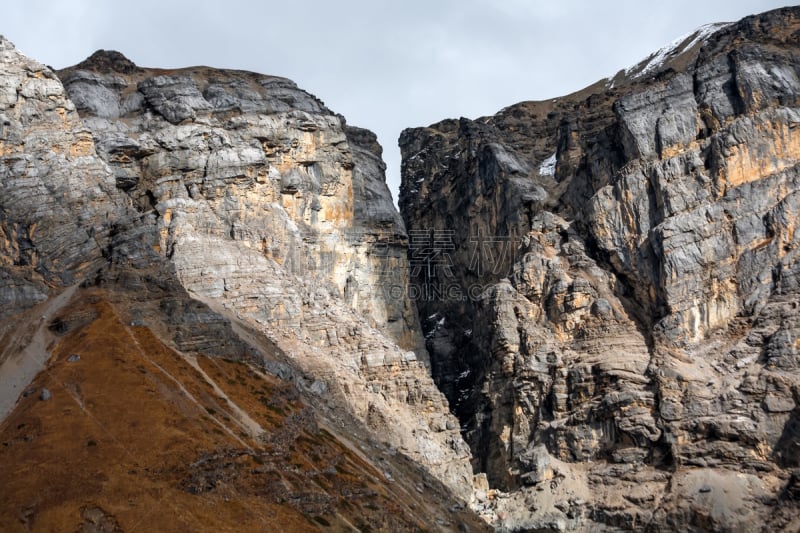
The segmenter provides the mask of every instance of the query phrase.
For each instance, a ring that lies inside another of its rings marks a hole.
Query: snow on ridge
[[[545,176],[552,176],[555,174],[556,160],[557,153],[553,153],[552,155],[542,162],[539,168],[539,174]]]
[[[675,39],[635,65],[629,67],[624,70],[626,76],[632,72],[640,65],[646,61],[645,66],[631,77],[638,78],[647,75],[663,65],[666,61],[679,53],[690,49],[716,32],[730,25],[732,23],[712,23],[701,26],[695,30],[679,37]],[[685,45],[681,47],[681,45],[690,39],[692,40]]]

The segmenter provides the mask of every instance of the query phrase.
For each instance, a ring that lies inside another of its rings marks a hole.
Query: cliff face
[[[8,41],[0,40],[0,196],[2,335],[0,363],[3,442],[57,442],[70,425],[100,420],[109,440],[129,440],[126,417],[82,396],[81,390],[99,386],[96,377],[132,386],[126,393],[141,400],[154,393],[164,402],[188,394],[200,400],[196,406],[224,412],[215,422],[231,439],[209,439],[196,411],[183,405],[158,407],[159,419],[174,421],[199,457],[169,456],[136,487],[166,487],[178,469],[190,476],[223,476],[214,480],[256,496],[242,453],[283,472],[264,490],[280,501],[263,502],[267,516],[280,504],[291,520],[320,518],[309,526],[345,527],[348,522],[397,530],[465,524],[482,527],[457,501],[468,499],[473,485],[468,452],[444,397],[431,378],[427,354],[408,292],[407,235],[385,184],[381,150],[373,133],[349,126],[315,97],[283,78],[200,67],[169,71],[139,68],[117,52],[99,52],[80,64],[56,73],[19,53]],[[139,514],[114,515],[116,492],[86,518],[79,502],[101,497],[102,489],[88,490],[63,506],[54,499],[9,502],[3,514],[46,527],[74,529],[76,519],[115,521],[123,528],[139,520]],[[277,426],[299,424],[276,451],[267,423],[247,393],[258,393],[257,376],[291,394],[302,417],[288,416]],[[82,420],[60,419],[23,394],[48,383],[41,373],[30,390],[28,384],[46,364],[54,401],[71,403]],[[252,381],[235,394],[225,390],[237,377],[210,377],[207,356],[241,361]],[[350,486],[351,478],[316,484],[329,452],[349,460],[345,477],[376,474],[375,485]],[[86,364],[106,368],[103,376],[65,370],[58,350],[91,350],[107,342],[108,350],[82,354]],[[380,494],[386,501],[406,502],[386,514],[359,507]],[[139,382],[128,364],[158,371],[166,381]],[[431,493],[431,503],[385,489],[395,482],[402,493]],[[68,445],[45,457],[57,471]],[[215,503],[206,498],[187,503],[187,514]],[[212,458],[214,472],[197,471],[203,452]],[[176,446],[173,433],[152,435],[162,446]],[[292,461],[288,450],[302,451],[307,470]],[[17,435],[26,425],[41,426],[49,427],[28,436]],[[304,448],[304,439],[328,441],[320,449]],[[316,423],[328,426],[333,440],[320,436]],[[163,348],[171,362],[149,360]],[[428,509],[409,519],[400,518],[416,507]],[[28,496],[34,498],[38,481],[29,479]],[[103,357],[118,358],[126,364],[107,366]],[[143,347],[139,334],[157,338]],[[285,473],[300,468],[300,482]],[[347,508],[348,495],[362,503]],[[366,459],[365,472],[351,470]],[[138,349],[121,356],[131,342]],[[318,499],[328,504],[306,509]],[[197,361],[204,370],[188,371]],[[101,459],[88,467],[103,468]]]
[[[439,477],[464,496],[472,485],[467,453],[444,399],[431,380],[415,314],[407,293],[406,233],[385,185],[379,146],[373,133],[345,125],[344,120],[289,80],[245,72],[223,71],[201,67],[170,71],[138,68],[116,53],[99,52],[84,62],[59,73],[66,90],[93,136],[99,157],[109,166],[116,182],[141,218],[140,228],[158,255],[172,265],[181,284],[191,295],[224,314],[232,314],[268,335],[304,371],[318,380],[316,387],[322,399],[332,399],[419,462],[429,464]],[[129,241],[114,252],[130,256]]]
[[[654,530],[700,528],[797,527],[797,506],[791,499],[797,466],[798,332],[798,237],[794,229],[799,208],[800,9],[786,8],[731,24],[708,26],[664,48],[640,64],[565,98],[513,105],[488,118],[451,120],[402,132],[403,161],[400,206],[411,240],[412,292],[417,298],[435,378],[460,419],[476,472],[486,472],[490,485],[509,493],[509,497],[482,504],[485,513],[507,527],[546,528],[648,527]]]
[[[245,293],[259,290],[246,285],[258,283],[247,269],[233,269],[225,248],[237,255],[249,250],[254,269],[265,270],[275,263],[285,277],[293,275],[339,297],[345,294],[346,303],[409,350],[421,349],[416,319],[407,299],[390,299],[372,288],[402,284],[404,280],[391,277],[393,264],[404,259],[405,230],[385,185],[380,147],[372,133],[345,125],[344,118],[329,111],[321,102],[286,79],[243,72],[222,71],[202,67],[169,72],[139,68],[117,53],[100,51],[81,64],[58,73],[68,93],[95,139],[99,155],[111,168],[117,188],[125,192],[136,211],[151,216],[159,234],[158,253],[174,261],[184,283],[205,296],[216,298],[239,289],[240,295],[225,298],[246,299]],[[303,306],[287,295],[275,296],[262,309],[265,321],[288,324],[303,321]],[[195,271],[197,255],[204,255],[205,271]]]
[[[0,60],[4,68],[0,81],[0,198],[3,209],[0,295],[2,314],[6,316],[46,299],[52,286],[64,286],[102,263],[103,249],[108,246],[111,221],[126,217],[123,199],[115,189],[113,179],[103,164],[95,156],[91,132],[85,127],[54,72],[18,53],[11,43],[3,39],[0,43]]]
[[[413,530],[483,527],[463,504],[467,502],[499,530],[800,530],[800,366],[796,216],[800,208],[800,8],[787,8],[729,24],[706,26],[609,79],[561,99],[512,105],[491,118],[450,120],[403,132],[402,221],[386,188],[380,147],[373,133],[350,125],[287,78],[201,67],[171,70],[141,68],[115,52],[102,51],[57,74],[0,42],[0,464],[35,475],[16,477],[0,514],[2,528],[118,530],[146,523],[153,529],[193,529],[237,523],[257,529],[276,520],[286,528]],[[149,512],[164,501],[177,521]]]

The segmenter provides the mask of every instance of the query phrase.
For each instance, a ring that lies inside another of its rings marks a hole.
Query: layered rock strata
[[[2,208],[0,269],[0,313],[6,316],[46,299],[52,288],[68,285],[102,264],[113,224],[128,220],[124,201],[105,165],[96,157],[92,135],[82,121],[53,71],[19,53],[10,42],[3,39],[0,43],[0,61],[3,65],[0,80],[0,204]]]
[[[230,313],[268,335],[302,370],[315,378],[314,388],[323,400],[343,406],[389,442],[432,470],[463,498],[468,496],[472,477],[465,461],[468,455],[444,399],[431,380],[414,309],[406,294],[406,233],[385,186],[380,148],[373,133],[346,125],[343,117],[328,110],[322,102],[284,78],[201,67],[172,71],[141,69],[116,53],[99,52],[85,62],[58,73],[92,135],[100,158],[107,163],[117,184],[157,238],[152,248],[175,268],[178,279],[190,294],[222,313]]]
[[[425,128],[407,129],[400,138],[403,160],[400,206],[412,241],[411,269],[435,377],[462,422],[462,431],[473,452],[473,467],[507,497],[478,505],[500,527],[541,530],[614,528],[662,530],[797,527],[799,512],[788,488],[795,482],[798,390],[796,323],[798,319],[798,238],[795,227],[798,209],[800,94],[800,9],[786,8],[731,24],[713,25],[674,42],[639,64],[568,97],[513,105],[488,118],[447,120]]]
[[[4,316],[16,315],[76,284],[109,286],[132,305],[132,324],[158,329],[177,350],[242,359],[263,366],[269,363],[259,346],[269,345],[287,356],[276,371],[293,379],[314,398],[315,408],[347,427],[360,423],[381,440],[425,467],[461,499],[469,499],[472,483],[468,452],[445,400],[430,377],[429,364],[412,302],[403,295],[407,293],[406,233],[384,181],[380,147],[373,133],[349,126],[319,100],[284,78],[201,67],[170,71],[139,68],[116,52],[98,52],[80,65],[56,73],[19,53],[7,40],[1,40],[0,228],[4,237],[0,291]]]

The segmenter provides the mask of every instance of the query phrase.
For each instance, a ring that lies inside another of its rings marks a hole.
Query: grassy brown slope
[[[371,463],[318,425],[314,414],[292,384],[264,374],[247,364],[182,354],[167,346],[146,326],[128,326],[101,290],[84,291],[59,319],[67,323],[70,314],[93,317],[63,334],[52,348],[52,359],[0,427],[0,531],[74,531],[78,530],[117,531],[290,531],[331,530],[415,531],[438,528],[424,495],[387,480]],[[50,389],[53,398],[40,401],[41,388]]]

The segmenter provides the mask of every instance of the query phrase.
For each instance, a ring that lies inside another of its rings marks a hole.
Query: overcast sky
[[[140,66],[171,68],[196,65],[243,69],[288,77],[346,117],[349,123],[376,131],[384,148],[390,186],[396,201],[399,182],[400,155],[396,140],[404,127],[427,125],[449,117],[480,117],[522,100],[539,100],[568,94],[635,63],[663,45],[705,23],[737,20],[744,16],[786,4],[767,0],[673,0],[665,2],[578,0],[412,0],[388,2],[360,0],[206,1],[115,1],[87,0],[65,1],[26,0],[4,4],[0,31],[27,55],[58,69],[77,63],[99,48],[119,50]]]

